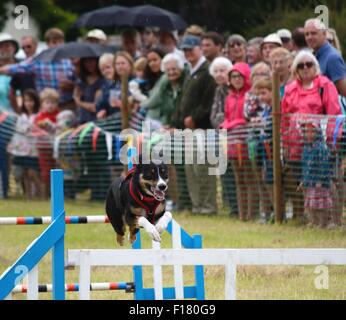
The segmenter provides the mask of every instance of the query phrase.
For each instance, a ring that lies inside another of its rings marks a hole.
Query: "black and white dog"
[[[166,205],[165,196],[168,186],[168,169],[166,165],[162,163],[158,164],[152,162],[149,164],[138,164],[128,173],[125,179],[121,177],[115,180],[111,185],[108,192],[106,200],[106,213],[117,235],[117,241],[120,245],[124,244],[126,225],[129,225],[129,239],[132,244],[136,239],[136,234],[140,227],[144,228],[153,240],[159,242],[161,241],[161,233],[166,229],[168,224],[172,219],[172,214],[165,210]]]

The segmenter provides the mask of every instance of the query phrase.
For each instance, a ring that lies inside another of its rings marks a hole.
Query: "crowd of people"
[[[31,141],[37,135],[53,135],[70,128],[110,117],[120,113],[122,106],[121,77],[129,74],[129,102],[134,110],[144,110],[146,119],[154,129],[226,129],[228,133],[228,170],[221,178],[224,199],[228,202],[232,214],[244,221],[257,219],[259,214],[263,222],[270,221],[273,209],[272,109],[273,99],[272,74],[279,74],[282,122],[281,126],[283,157],[283,188],[285,192],[283,211],[287,209],[286,202],[291,201],[293,208],[293,217],[303,222],[308,213],[310,225],[333,228],[342,224],[343,202],[343,188],[333,188],[332,173],[336,166],[344,175],[342,162],[332,149],[336,128],[335,121],[329,121],[330,137],[323,139],[322,122],[313,117],[301,117],[313,115],[327,118],[342,115],[344,98],[346,94],[346,69],[336,31],[325,27],[321,21],[311,18],[303,26],[291,31],[283,29],[269,35],[246,40],[242,35],[232,34],[226,41],[221,34],[192,25],[180,36],[175,32],[147,28],[140,31],[126,29],[121,35],[121,49],[113,54],[107,53],[100,57],[74,58],[48,62],[35,59],[38,40],[33,37],[23,37],[20,44],[26,55],[25,61],[17,61],[15,56],[20,46],[9,34],[0,34],[0,111],[17,113],[16,133],[6,147],[17,181],[21,182],[27,195],[49,195],[49,170],[56,164],[53,151],[47,154],[45,142],[35,143]],[[209,164],[173,165],[170,170],[176,177],[176,190],[187,190],[187,193],[178,192],[172,197],[177,210],[187,210],[200,214],[217,214],[217,178],[208,174]],[[55,27],[46,31],[44,38],[48,48],[53,48],[65,43],[64,33]],[[102,30],[94,29],[88,33],[84,41],[107,44],[107,36]],[[343,177],[336,182],[343,183]]]

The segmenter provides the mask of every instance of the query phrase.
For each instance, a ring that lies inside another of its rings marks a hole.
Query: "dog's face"
[[[168,170],[167,165],[163,164],[157,164],[153,163],[147,164],[143,164],[137,167],[139,178],[139,183],[142,191],[148,195],[154,197],[158,201],[162,202],[165,198],[166,193],[168,186]]]

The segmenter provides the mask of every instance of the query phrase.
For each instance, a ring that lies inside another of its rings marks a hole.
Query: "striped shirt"
[[[71,61],[67,59],[62,59],[64,60],[48,62],[37,60],[27,60],[20,63],[11,65],[9,69],[9,74],[12,75],[19,73],[29,73],[34,74],[35,78],[36,89],[40,93],[43,89],[48,88],[52,88],[58,91],[60,95],[60,102],[62,103],[67,102],[72,100],[72,92],[65,92],[60,90],[59,86],[61,82],[67,79],[71,79],[74,73],[74,69]]]

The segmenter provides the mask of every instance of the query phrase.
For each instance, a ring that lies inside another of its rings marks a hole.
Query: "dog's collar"
[[[128,172],[126,179],[130,179],[129,191],[131,196],[139,206],[145,210],[147,215],[152,214],[152,219],[154,222],[155,218],[155,212],[157,208],[163,201],[162,202],[157,200],[153,197],[149,197],[145,196],[139,191],[138,192],[139,198],[136,194],[133,188],[133,174],[135,170],[135,167]]]

